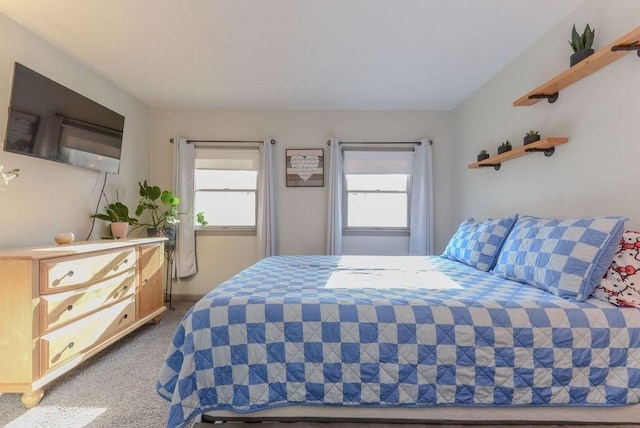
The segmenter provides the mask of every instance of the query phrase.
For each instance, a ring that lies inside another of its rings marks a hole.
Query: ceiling
[[[196,107],[238,109],[367,109],[390,110],[452,110],[586,0],[0,0],[0,11],[9,17],[151,107]]]

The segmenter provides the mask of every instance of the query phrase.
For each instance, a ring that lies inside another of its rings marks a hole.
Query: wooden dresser
[[[164,237],[113,241],[88,241],[68,245],[0,250],[0,392],[22,392],[22,402],[28,408],[36,406],[44,395],[43,386],[65,373],[98,352],[149,321],[159,322],[165,310],[163,290]]]

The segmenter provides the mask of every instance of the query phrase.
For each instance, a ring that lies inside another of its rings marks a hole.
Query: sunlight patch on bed
[[[438,271],[438,270],[428,258],[420,256],[341,256],[338,265],[339,269],[364,269],[368,268],[379,269],[422,270]]]
[[[7,428],[40,427],[54,428],[83,427],[87,426],[105,412],[107,408],[89,407],[51,406],[40,405],[31,409],[5,426]]]
[[[342,256],[338,267],[331,275],[327,283],[326,288],[367,288],[386,289],[390,288],[431,289],[463,289],[458,283],[445,274],[437,270],[432,263],[423,257],[392,257]]]

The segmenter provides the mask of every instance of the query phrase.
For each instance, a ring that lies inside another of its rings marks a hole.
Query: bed
[[[486,258],[460,250],[468,264],[455,258],[455,249],[438,256],[375,257],[369,256],[276,256],[261,260],[208,293],[186,313],[176,332],[157,381],[157,392],[171,403],[167,426],[180,427],[201,414],[220,420],[256,416],[262,420],[340,417],[414,421],[465,419],[517,419],[517,413],[559,415],[627,422],[640,412],[640,312],[635,308],[618,306],[588,294],[579,300],[560,296],[567,278],[544,289],[505,277],[514,263],[509,253],[515,251],[513,240],[523,236],[514,216],[503,234],[488,263],[476,263]],[[604,256],[611,259],[623,231],[614,232],[600,246],[614,249]],[[558,261],[544,257],[546,277],[555,277],[547,272]],[[581,275],[590,280],[596,260]],[[570,256],[570,275],[577,276],[575,260]],[[453,238],[448,248],[466,248]],[[472,409],[473,413],[459,413],[459,409]],[[519,242],[518,251],[529,244]],[[486,245],[479,250],[486,255]],[[498,408],[504,413],[489,412]]]

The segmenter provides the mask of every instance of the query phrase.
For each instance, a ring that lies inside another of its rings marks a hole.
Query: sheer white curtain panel
[[[409,255],[429,255],[433,254],[433,237],[434,233],[433,218],[433,203],[432,150],[430,141],[423,139],[420,144],[414,148],[414,160],[412,176],[412,182],[410,216],[410,228],[409,251]]]
[[[260,259],[271,256],[276,255],[276,236],[275,213],[275,191],[273,157],[273,145],[269,140],[265,140],[260,148],[260,163],[258,189],[258,199],[257,236],[258,243],[257,254],[257,258]]]
[[[328,215],[327,238],[327,254],[332,255],[342,255],[342,200],[343,160],[341,146],[338,139],[330,139],[330,158],[328,181]]]
[[[194,209],[194,176],[196,152],[194,143],[188,143],[186,139],[174,136],[174,192],[180,200],[178,211],[192,214]],[[191,217],[182,216],[181,220],[176,226],[176,247],[174,253],[173,277],[182,278],[192,276],[198,272],[197,264],[195,238],[195,224]]]

